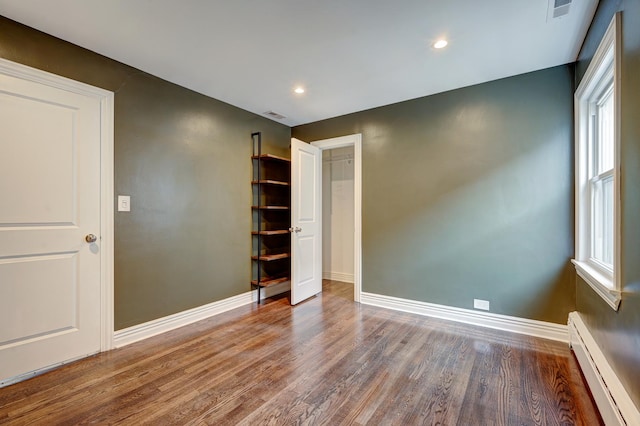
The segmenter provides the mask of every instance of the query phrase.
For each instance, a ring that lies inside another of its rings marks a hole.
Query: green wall
[[[250,290],[251,170],[251,131],[262,131],[268,152],[287,155],[291,128],[189,90],[4,18],[0,16],[0,57],[64,76],[115,92],[115,194],[131,195],[132,212],[115,214],[115,329],[120,329],[242,293]]]
[[[577,61],[578,81],[582,77],[615,12],[622,11],[622,39],[621,120],[621,144],[622,252],[622,299],[618,313],[612,310],[581,278],[577,276],[577,308],[603,352],[634,401],[636,406],[640,408],[640,0],[601,0],[593,22]]]
[[[570,261],[573,255],[573,67],[562,66],[296,127],[291,132],[295,138],[310,141],[356,133],[363,134],[363,291],[463,308],[473,308],[473,298],[490,300],[491,312],[566,324],[568,313],[575,308],[575,282]]]

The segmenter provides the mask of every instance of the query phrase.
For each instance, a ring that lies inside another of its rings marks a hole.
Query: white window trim
[[[617,311],[621,298],[621,230],[620,210],[621,203],[620,190],[620,105],[621,13],[619,11],[613,18],[575,94],[575,170],[576,174],[575,201],[576,226],[575,257],[572,261],[576,268],[577,274],[585,280],[613,309]],[[600,82],[612,65],[613,69],[614,93],[615,104],[614,109],[615,118],[614,125],[614,245],[613,274],[608,274],[597,266],[597,262],[589,258],[590,248],[590,217],[591,212],[587,168],[584,166],[588,164],[589,101]]]

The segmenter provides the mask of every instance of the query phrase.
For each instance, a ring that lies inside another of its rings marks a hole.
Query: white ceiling
[[[0,14],[183,86],[258,114],[273,110],[287,117],[279,122],[292,126],[571,62],[575,60],[597,5],[598,0],[573,0],[569,14],[561,18],[547,20],[549,0],[200,0],[0,0]],[[449,40],[449,46],[441,51],[430,46],[442,35]],[[292,92],[296,85],[304,85],[307,91],[301,96]]]

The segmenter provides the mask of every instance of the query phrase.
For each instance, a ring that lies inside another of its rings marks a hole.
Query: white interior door
[[[291,170],[292,180],[291,184],[292,226],[293,230],[291,238],[292,259],[291,303],[296,304],[322,291],[322,224],[321,185],[322,155],[320,149],[294,138],[291,143]]]
[[[101,344],[100,255],[100,145],[101,105],[99,99],[72,92],[30,79],[0,72],[0,381],[70,360],[98,352]],[[92,243],[86,241],[90,233],[98,239]]]

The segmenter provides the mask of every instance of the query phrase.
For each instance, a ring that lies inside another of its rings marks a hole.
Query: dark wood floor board
[[[225,360],[212,366],[210,362],[215,351],[210,352],[195,351],[191,344],[187,344],[178,358],[172,351],[154,359],[152,366],[144,370],[144,375],[136,377],[121,377],[117,375],[113,378],[113,383],[107,382],[106,385],[112,384],[110,388],[118,394],[120,415],[124,417],[132,416],[136,419],[137,407],[152,404],[164,407],[166,402],[169,406],[177,399],[190,392],[191,385],[195,378],[202,380],[219,380],[225,375],[232,375],[235,369],[242,368],[242,365]],[[79,413],[78,417],[99,418],[104,415],[109,415],[113,401],[108,396],[102,405],[94,406],[86,413]],[[139,388],[141,379],[146,383],[145,389],[142,393]],[[227,346],[230,354],[235,353],[230,350],[231,346]],[[122,386],[123,382],[127,386]]]
[[[572,420],[579,416],[582,411],[580,406],[590,399],[584,387],[580,386],[574,386],[575,382],[572,376],[570,361],[574,361],[572,357],[559,358],[543,352],[535,352],[535,356],[541,372],[540,380],[555,394],[555,398],[550,400],[545,410],[547,422],[561,425],[570,424]],[[585,424],[590,424],[594,423],[599,419],[585,417]]]
[[[368,351],[372,350],[372,346],[367,344],[368,340],[376,339],[383,333],[388,321],[382,318],[372,318],[365,327],[360,329],[359,333],[355,334],[350,330],[343,341],[336,341],[336,345],[325,346],[320,358],[313,360],[313,364],[305,366],[303,363],[302,368],[311,368],[313,372],[308,374],[309,377],[297,378],[290,388],[296,392],[302,400],[311,401],[309,405],[318,405],[320,400],[316,391],[324,386],[335,387],[340,381],[340,375],[349,377],[351,370],[362,370],[362,364],[357,362]],[[385,346],[381,344],[373,350],[380,350]],[[349,371],[344,371],[344,365],[349,365]],[[352,360],[357,360],[354,365]]]
[[[335,364],[329,369],[324,372],[319,385],[315,387],[304,395],[304,399],[316,409],[310,415],[320,423],[322,419],[334,416],[348,399],[349,395],[354,393],[354,389],[362,389],[363,383],[367,382],[374,372],[385,368],[390,360],[384,355],[392,348],[397,348],[409,335],[409,330],[405,333],[393,333],[393,328],[386,322],[387,328],[382,327],[375,331],[375,344],[367,344],[366,341],[355,350],[341,355]]]
[[[364,345],[358,345],[355,349],[355,355],[351,343],[354,339],[350,332],[336,340],[331,336],[315,344],[317,349],[313,358],[304,357],[297,363],[289,366],[301,374],[290,375],[294,380],[287,386],[285,395],[296,395],[292,401],[285,401],[279,395],[267,400],[264,406],[254,412],[248,420],[257,424],[261,424],[271,418],[277,418],[281,416],[280,410],[287,410],[287,404],[306,406],[306,413],[311,412],[318,405],[319,401],[313,399],[315,389],[324,389],[333,387],[337,375],[336,370],[340,370],[344,357],[348,355],[358,356],[363,351],[369,350],[370,346]],[[387,321],[383,321],[377,328],[368,331],[372,334],[380,334]],[[331,396],[332,392],[323,392],[323,396]]]
[[[381,369],[372,369],[365,379],[361,379],[358,391],[351,394],[344,398],[342,404],[332,416],[328,416],[318,424],[325,425],[365,425],[382,401],[382,398],[388,394],[388,388],[385,390],[385,385],[389,384],[391,379],[388,371]]]
[[[503,362],[500,364],[509,371],[500,371],[501,376],[504,378],[506,397],[500,399],[505,402],[506,414],[496,409],[496,417],[508,424],[515,424],[526,425],[528,419],[524,405],[522,404],[523,396],[528,392],[524,386],[520,375],[523,363],[527,362],[525,357],[526,351],[516,349],[510,345],[499,345]]]
[[[397,344],[387,345],[377,363],[373,363],[375,352],[370,352],[372,359],[367,361],[370,366],[368,371],[377,373],[369,379],[376,388],[373,394],[367,386],[367,382],[363,382],[359,392],[352,394],[354,401],[350,403],[361,407],[358,414],[354,419],[357,424],[366,424],[372,422],[375,414],[397,394],[397,386],[403,384],[407,369],[412,357],[418,355],[424,335],[424,331],[412,326],[409,332],[400,336],[400,339],[396,339]],[[405,353],[407,357],[399,358],[393,355],[398,352]],[[359,404],[356,398],[361,398],[367,404]],[[348,406],[343,406],[342,411],[348,410]],[[380,378],[386,379],[381,383]]]
[[[270,368],[282,370],[282,363],[287,361],[278,354],[288,354],[292,353],[291,343],[281,340],[272,342],[273,336],[266,334],[251,345],[239,345],[219,358],[219,362],[215,368],[204,371],[189,370],[183,379],[169,383],[172,390],[166,389],[167,399],[163,398],[160,402],[170,403],[173,393],[180,393],[188,389],[195,379],[216,382],[218,386],[200,394],[192,404],[195,414],[199,410],[211,411],[207,417],[211,418],[213,413],[223,414],[235,408],[236,401],[244,395],[249,393],[254,398],[259,398],[258,386],[265,392],[271,392],[278,390],[276,385],[268,388],[260,387],[260,382],[253,380],[258,375],[268,374]],[[182,413],[183,418],[189,414]],[[256,386],[250,384],[255,382]],[[192,376],[197,373],[196,377]],[[268,365],[272,367],[264,367]]]
[[[453,352],[444,354],[450,350],[444,345],[433,345],[429,342],[438,339],[440,333],[436,330],[430,330],[417,339],[418,349],[414,355],[408,357],[408,362],[404,363],[401,371],[395,376],[394,385],[387,399],[381,403],[369,421],[375,424],[416,424],[423,423],[420,419],[426,416],[436,421],[442,421],[442,402],[446,401],[451,382],[447,369],[447,360]],[[426,404],[418,404],[424,398],[426,398]],[[404,357],[404,352],[395,355]]]
[[[597,424],[601,420],[599,415],[592,409],[595,405],[593,398],[588,389],[585,385],[586,381],[580,369],[573,353],[566,363],[568,366],[570,382],[569,385],[573,395],[573,402],[576,406],[577,411],[582,415],[585,415],[587,424]]]
[[[51,378],[51,383],[58,383],[50,388],[44,387],[28,396],[31,402],[21,408],[29,412],[33,407],[45,402],[52,407],[56,407],[58,399],[62,401],[60,405],[65,405],[62,400],[67,399],[69,389],[78,394],[84,390],[92,388],[99,384],[109,386],[111,392],[116,391],[125,395],[131,390],[137,389],[141,379],[150,382],[157,372],[176,371],[175,364],[189,361],[189,352],[200,358],[206,363],[210,355],[195,351],[201,345],[203,340],[211,338],[205,335],[186,346],[177,347],[168,345],[169,350],[153,352],[146,351],[146,356],[141,352],[136,358],[124,357],[130,363],[126,366],[121,362],[111,362],[110,357],[99,356],[105,361],[94,366],[94,371],[87,371],[91,363],[80,363],[79,374],[70,374],[62,380],[55,376],[66,370],[60,369],[47,373]],[[93,392],[94,401],[99,400],[100,393]],[[146,367],[141,372],[136,368],[142,366]],[[180,357],[176,356],[176,351],[180,351]],[[12,403],[20,402],[17,397]],[[10,409],[11,403],[4,404]],[[106,397],[111,399],[111,393]],[[14,416],[20,413],[15,411]],[[137,392],[138,397],[142,396]]]
[[[400,424],[519,425],[574,424],[595,425],[602,424],[573,355],[566,344],[353,303],[353,285],[325,280],[323,294],[292,307],[287,297],[268,298],[263,305],[248,305],[125,347],[77,362],[0,390],[0,424],[23,425],[75,425],[80,424],[227,425],[284,424],[335,425]]]
[[[248,388],[243,384],[258,376],[270,377],[272,381],[279,371],[288,371],[282,368],[283,363],[290,366],[298,361],[303,366],[312,360],[296,360],[291,354],[306,354],[314,352],[304,350],[307,345],[315,346],[332,344],[338,347],[344,346],[344,342],[333,342],[335,335],[340,336],[344,339],[341,327],[331,327],[330,323],[322,327],[314,326],[313,316],[297,315],[295,320],[299,323],[296,332],[301,341],[309,342],[303,344],[298,348],[294,348],[284,340],[267,343],[263,341],[273,339],[269,332],[264,332],[262,338],[257,340],[254,345],[242,348],[242,352],[236,353],[231,351],[221,364],[223,372],[216,372],[218,385],[215,392],[208,392],[198,399],[206,399],[210,403],[192,404],[200,410],[213,406],[205,418],[209,421],[222,421],[217,417],[228,412],[224,408],[235,408],[234,402],[244,394],[249,393],[255,398],[260,398],[262,394],[255,389]],[[332,306],[324,310],[316,310],[315,315],[327,314],[331,321],[338,322],[339,318],[335,317]],[[280,390],[278,385],[274,385],[262,390],[264,392],[272,392]],[[322,333],[322,329],[335,329],[334,333]],[[268,354],[260,354],[264,349],[268,350]],[[242,362],[243,358],[251,363]],[[231,366],[227,365],[227,361],[231,362]],[[185,379],[186,384],[191,382]]]
[[[417,409],[405,411],[403,418],[406,424],[423,424],[430,421],[442,424],[450,424],[455,422],[461,409],[462,399],[457,395],[464,395],[468,386],[469,374],[458,374],[462,371],[470,371],[473,365],[474,358],[471,352],[469,339],[454,339],[450,336],[446,337],[442,336],[448,343],[440,346],[447,348],[441,352],[439,356],[430,363],[423,361],[418,369],[410,376],[414,381],[415,395],[419,396],[409,403]],[[434,363],[438,363],[436,386],[433,386],[430,367]],[[419,391],[429,387],[433,389],[431,393]],[[432,345],[430,341],[425,341],[425,348]]]
[[[472,356],[474,359],[474,363],[470,371],[468,385],[462,404],[462,408],[459,417],[460,424],[473,424],[473,422],[478,422],[478,424],[497,424],[495,416],[496,412],[496,402],[497,394],[494,387],[490,384],[498,382],[498,369],[493,367],[500,361],[490,342],[474,340],[473,344],[475,350]]]

